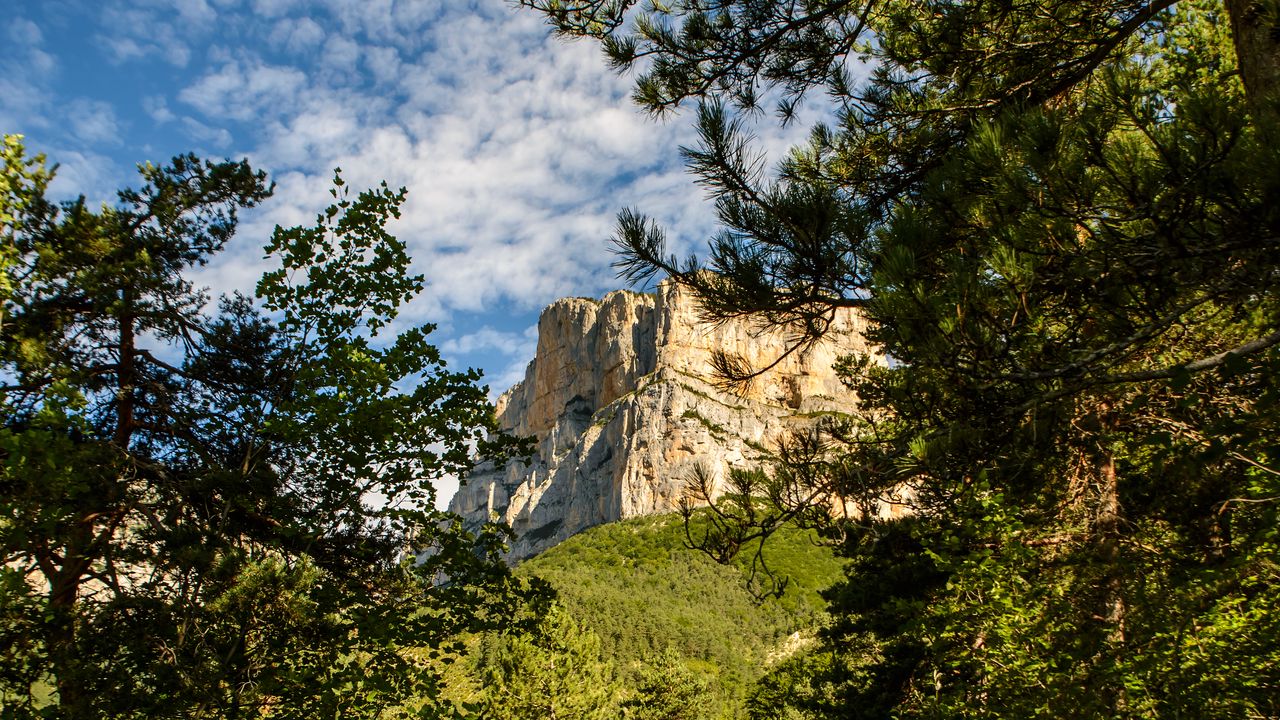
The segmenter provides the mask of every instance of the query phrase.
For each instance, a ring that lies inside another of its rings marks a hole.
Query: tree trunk
[[[1108,404],[1104,403],[1097,409],[1096,420],[1100,431],[1096,440],[1094,513],[1090,529],[1100,570],[1099,579],[1101,593],[1097,616],[1105,629],[1106,636],[1100,648],[1105,676],[1110,676],[1114,664],[1125,649],[1127,604],[1124,592],[1125,574],[1121,564],[1120,536],[1122,531],[1122,509],[1120,501],[1118,476],[1114,454],[1109,446],[1117,425],[1117,419]],[[1123,682],[1109,682],[1104,686],[1111,695],[1107,700],[1113,716],[1124,716],[1128,703]]]
[[[134,427],[134,396],[136,381],[136,362],[135,331],[132,305],[134,301],[133,294],[127,287],[122,293],[122,308],[119,320],[118,368],[117,375],[117,426],[112,442],[127,455]]]
[[[1258,0],[1224,0],[1229,15],[1233,40],[1249,106],[1260,128],[1268,134],[1280,132],[1280,91],[1280,30],[1275,9],[1268,9]]]
[[[1106,591],[1102,615],[1110,629],[1109,638],[1114,645],[1122,645],[1125,639],[1125,625],[1126,605],[1122,590],[1121,572],[1118,567],[1120,560],[1119,540],[1121,517],[1115,461],[1110,452],[1105,452],[1101,460],[1099,471],[1098,504],[1094,529],[1098,542],[1100,558],[1107,568]]]
[[[50,625],[47,640],[49,660],[56,686],[61,717],[72,720],[93,718],[89,695],[84,688],[84,680],[77,644],[77,604],[85,571],[89,565],[88,550],[93,538],[92,524],[78,526],[71,535],[65,550],[66,555],[55,575],[49,578],[50,588],[49,604],[50,610]]]
[[[95,539],[98,522],[107,519],[105,533],[112,533],[120,516],[110,511],[118,501],[113,488],[98,488],[102,495],[89,499],[90,509],[83,509],[83,517],[69,535],[61,562],[49,578],[50,627],[47,642],[52,674],[55,680],[61,717],[71,720],[95,718],[92,694],[88,691],[78,645],[79,604],[82,585],[97,555]],[[136,334],[132,292],[126,287],[121,293],[123,307],[118,318],[116,409],[116,424],[110,441],[122,455],[127,455],[135,429],[136,351],[135,340]]]

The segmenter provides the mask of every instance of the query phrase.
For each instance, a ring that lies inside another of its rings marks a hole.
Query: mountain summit
[[[653,295],[617,290],[600,299],[564,298],[546,307],[539,318],[537,351],[523,379],[496,401],[500,425],[509,433],[537,438],[537,447],[530,464],[510,463],[504,468],[477,467],[451,501],[450,509],[474,525],[494,518],[509,523],[517,533],[509,559],[525,559],[587,528],[620,519],[671,511],[678,508],[691,472],[700,464],[712,472],[719,493],[728,468],[759,466],[786,432],[811,424],[821,416],[852,411],[855,401],[831,369],[838,355],[864,349],[860,320],[852,311],[837,316],[825,341],[786,357],[739,392],[728,393],[714,385],[713,352],[721,350],[762,368],[780,358],[788,347],[785,333],[762,330],[746,319],[717,324],[702,322],[696,299],[672,283],[662,283]]]

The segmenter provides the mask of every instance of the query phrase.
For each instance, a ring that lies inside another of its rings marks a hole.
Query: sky
[[[681,255],[701,247],[715,228],[713,210],[680,161],[678,147],[695,143],[689,110],[659,121],[641,112],[628,98],[633,78],[612,72],[597,45],[554,38],[540,16],[500,0],[4,0],[6,21],[0,29],[0,132],[23,134],[29,154],[43,153],[60,165],[52,193],[63,199],[83,194],[94,204],[113,200],[116,189],[137,185],[136,164],[190,152],[211,159],[246,159],[276,182],[274,198],[244,216],[236,239],[194,279],[214,293],[251,290],[265,268],[262,250],[274,226],[310,225],[326,203],[334,167],[357,190],[385,181],[408,189],[408,201],[390,231],[405,242],[428,288],[402,311],[401,322],[437,324],[433,338],[452,368],[479,367],[495,396],[519,380],[534,353],[538,311],[560,296],[598,296],[619,286],[608,244],[617,210],[633,206],[660,221]],[[779,155],[796,134],[765,118],[755,132]]]

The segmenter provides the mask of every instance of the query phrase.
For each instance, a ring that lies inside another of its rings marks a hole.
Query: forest
[[[436,484],[483,461],[521,463],[530,441],[501,434],[478,372],[449,369],[425,326],[398,317],[426,283],[387,224],[401,216],[405,190],[352,188],[337,170],[315,223],[276,228],[262,243],[269,267],[250,293],[212,297],[193,279],[235,236],[241,214],[270,201],[276,186],[247,162],[180,157],[138,166],[139,182],[103,206],[49,199],[57,168],[16,135],[4,135],[0,208],[0,718],[951,718],[1280,718],[1280,114],[1280,4],[1273,0],[853,0],[519,0],[565,39],[599,46],[611,66],[632,76],[638,112],[695,121],[698,141],[681,152],[714,207],[720,229],[690,258],[673,252],[665,229],[640,207],[620,209],[612,242],[623,281],[669,278],[697,294],[709,320],[744,317],[792,332],[796,353],[819,339],[836,311],[853,307],[868,320],[867,340],[886,361],[851,353],[837,367],[862,408],[783,442],[767,466],[734,473],[735,491],[675,517],[597,528],[513,570],[501,560],[509,527],[468,528],[435,506]],[[820,119],[778,165],[767,164],[748,122],[803,123],[817,108]],[[763,369],[722,353],[716,381],[741,388]],[[872,510],[889,497],[911,509],[891,519]],[[752,571],[756,551],[779,558],[763,576]]]

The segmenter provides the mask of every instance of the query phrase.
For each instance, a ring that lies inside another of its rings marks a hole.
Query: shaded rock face
[[[501,427],[516,435],[536,437],[538,447],[528,466],[516,461],[502,469],[478,466],[452,500],[449,508],[473,525],[493,519],[508,522],[518,535],[510,550],[510,560],[524,559],[588,527],[629,517],[677,510],[691,472],[700,463],[721,483],[729,468],[758,466],[783,434],[826,414],[852,411],[854,399],[831,370],[837,356],[864,349],[860,320],[851,313],[838,317],[826,341],[802,353],[793,353],[751,384],[744,395],[723,392],[713,385],[712,352],[718,349],[741,356],[758,368],[774,361],[786,351],[786,336],[776,332],[762,333],[746,321],[712,325],[701,322],[693,296],[671,284],[664,284],[652,295],[617,290],[598,300],[571,298],[551,303],[540,316],[537,350],[523,380],[498,398],[497,411]]]

